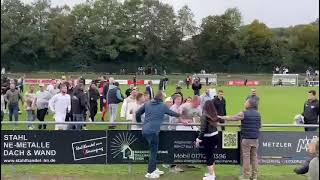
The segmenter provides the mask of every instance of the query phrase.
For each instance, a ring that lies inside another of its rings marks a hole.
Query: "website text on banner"
[[[114,164],[124,164],[128,163],[139,164],[146,164],[148,161],[149,153],[148,144],[142,136],[141,131],[119,131],[117,130],[111,131],[41,131],[33,130],[35,131],[1,131],[1,164],[24,164],[28,163],[45,164]],[[179,131],[164,131],[160,133],[159,158],[159,163],[174,164],[205,164],[205,157],[200,148],[196,148],[194,142],[198,134],[197,132]],[[218,147],[217,151],[214,155],[217,163],[222,164],[240,164],[239,134],[236,132],[219,134],[222,144]]]

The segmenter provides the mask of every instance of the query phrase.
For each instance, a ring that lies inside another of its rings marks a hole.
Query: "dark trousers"
[[[100,102],[99,106],[100,108],[100,112],[104,111],[103,110],[103,103],[104,105],[103,100],[103,96],[100,96]]]
[[[73,116],[73,122],[84,122],[84,115],[82,114],[75,114],[71,115]],[[84,124],[76,124],[75,126],[75,130],[81,130],[83,125]]]
[[[47,115],[48,109],[49,108],[45,108],[43,109],[38,109],[37,112],[37,119],[42,122],[44,122],[45,118],[46,113]],[[44,124],[39,124],[38,129],[43,129],[41,128],[46,129],[47,125],[43,123]]]
[[[317,119],[315,120],[310,120],[305,118],[304,121],[306,122],[303,124],[317,125],[318,124],[318,120]],[[305,131],[317,131],[318,128],[316,127],[305,127]]]
[[[202,150],[206,157],[206,162],[207,166],[211,166],[213,165],[215,161],[214,157],[214,153],[216,152],[217,147],[219,143],[218,135],[214,135],[216,136],[208,137],[204,137],[202,143],[200,144],[204,146],[203,150]]]
[[[95,101],[90,101],[90,117],[93,122],[97,113],[97,107],[98,109],[97,104],[97,102]]]
[[[149,162],[148,167],[148,173],[151,173],[155,171],[156,169],[156,162],[158,149],[159,141],[159,134],[153,133],[151,134],[143,134],[143,135],[146,139],[148,142],[150,150]]]
[[[219,119],[219,123],[223,123],[224,125],[225,121],[226,120],[221,119]],[[225,130],[225,126],[221,126],[221,130],[224,131]]]
[[[4,115],[4,113],[1,109],[1,122],[3,121]],[[1,123],[1,128],[2,128],[2,124]]]
[[[73,121],[73,116],[71,112],[69,113],[67,113],[66,116],[65,120],[66,122],[70,122]],[[69,127],[66,129],[75,129],[75,126],[70,124],[66,126]]]
[[[14,116],[15,121],[18,121],[18,113],[19,109],[18,104],[10,104],[8,105],[9,113],[9,121],[12,121],[12,116]]]

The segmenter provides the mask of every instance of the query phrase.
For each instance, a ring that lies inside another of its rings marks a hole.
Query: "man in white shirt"
[[[65,122],[65,120],[67,112],[70,112],[71,108],[71,98],[69,94],[67,94],[67,89],[66,85],[62,85],[61,88],[61,93],[57,94],[51,98],[49,102],[49,106],[51,111],[54,112],[54,117],[56,122]],[[66,127],[68,127],[64,124],[56,124],[55,126],[55,130],[66,130]]]

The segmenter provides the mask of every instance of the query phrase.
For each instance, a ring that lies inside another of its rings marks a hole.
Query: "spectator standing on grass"
[[[261,97],[257,96],[257,92],[256,88],[252,88],[251,91],[251,95],[249,95],[246,99],[246,100],[250,99],[254,99],[256,103],[256,108],[258,109],[259,104],[260,100],[260,98]]]
[[[172,107],[173,103],[173,99],[171,97],[167,97],[164,102],[166,106],[170,109]],[[163,123],[169,123],[170,121],[170,116],[166,114],[165,113]],[[160,129],[162,131],[170,130],[169,129],[169,125],[162,125]]]
[[[201,103],[201,108],[203,108],[205,103],[209,100],[212,100],[212,97],[210,95],[210,90],[208,87],[203,95],[201,95],[200,99],[201,97],[201,101],[200,105]]]
[[[48,85],[47,90],[51,95],[52,96],[53,96],[59,93],[60,91],[58,87],[59,84],[57,83],[53,84]]]
[[[137,93],[136,100],[133,107],[132,108],[131,112],[130,112],[132,115],[132,121],[133,123],[137,123],[136,118],[136,113],[138,110],[138,109],[142,107],[145,102],[145,98],[144,94],[140,93]],[[141,130],[142,128],[142,126],[140,125],[132,125],[131,128],[131,130]],[[144,113],[141,117],[141,121],[144,122],[145,117]]]
[[[159,91],[163,91],[163,93],[166,89],[167,85],[169,79],[165,76],[164,77],[160,79],[159,86]]]
[[[173,112],[179,113],[180,107],[181,106],[183,101],[182,102],[182,98],[181,95],[177,94],[172,97],[174,103],[170,108],[170,110],[175,111]],[[177,173],[185,171],[178,165],[172,164],[171,166],[170,164],[171,171]],[[169,117],[169,122],[172,123],[178,123],[181,121],[178,118],[174,117],[170,116],[172,117]],[[169,130],[176,130],[176,126],[173,125],[168,127]]]
[[[190,76],[187,76],[186,81],[186,85],[188,90],[191,83],[192,80]]]
[[[102,99],[103,109],[102,114],[101,121],[105,121],[105,118],[109,109],[107,98],[108,98],[107,96],[109,89],[110,85],[114,85],[115,81],[113,77],[110,77],[108,81],[106,81],[103,88],[103,93],[102,91],[103,95],[102,94],[103,99],[102,97],[103,101]]]
[[[173,97],[177,95],[180,95],[182,99],[183,102],[183,93],[181,91],[182,89],[180,85],[178,85],[177,84],[175,93],[171,96],[173,99],[173,104],[174,102],[175,104],[174,99]]]
[[[36,95],[34,91],[34,86],[32,85],[30,85],[29,90],[26,94],[25,96],[26,106],[27,120],[28,122],[32,122],[36,119],[35,106],[35,99]],[[29,130],[32,130],[34,128],[32,124],[31,123],[27,125],[29,126],[27,126]]]
[[[219,90],[218,92],[218,96],[215,97],[213,101],[214,103],[214,105],[218,115],[221,116],[225,116],[227,115],[226,108],[226,101],[224,97],[224,93],[223,90]],[[222,119],[219,119],[219,123],[224,123],[226,122]],[[225,127],[223,126],[221,126],[221,130],[224,131],[225,129]]]
[[[128,122],[132,121],[133,117],[132,110],[134,108],[136,101],[136,97],[138,92],[136,87],[135,86],[132,90],[131,95],[129,97],[125,98],[122,104],[121,109],[120,116],[121,118],[125,118],[125,120],[130,121]],[[130,129],[129,127],[128,129]]]
[[[243,177],[240,177],[244,180],[248,180],[251,179],[256,180],[258,176],[258,154],[257,156],[259,142],[258,140],[260,135],[261,121],[261,116],[257,109],[257,102],[255,98],[251,98],[245,101],[245,110],[233,116],[218,116],[218,118],[230,121],[241,121],[241,146],[243,167],[242,173]],[[251,168],[251,173],[250,171]]]
[[[88,98],[84,92],[84,83],[83,85],[81,81],[74,89],[74,91],[71,97],[71,110],[74,122],[83,122],[85,121],[84,116],[87,111]],[[75,130],[80,130],[83,128],[83,124],[77,124],[73,127],[75,127]],[[69,126],[69,128],[70,130],[72,126]]]
[[[132,91],[134,87],[133,83],[132,85],[131,83],[129,87],[125,92],[126,97],[129,97],[130,96]]]
[[[200,79],[198,78],[196,78],[193,83],[192,86],[193,92],[194,90],[194,95],[200,96],[200,91],[202,87],[201,82],[200,84]]]
[[[193,123],[198,123],[200,122],[200,118],[202,115],[202,110],[200,104],[201,99],[200,98],[199,96],[194,96],[191,101],[190,103],[186,103],[182,104],[179,108],[179,113],[180,111],[181,117],[186,121],[182,121],[180,122],[184,124]],[[194,131],[198,130],[198,128],[193,126],[178,126],[177,125],[176,130],[180,130],[184,131],[189,130]]]
[[[40,122],[44,122],[46,114],[47,114],[48,110],[49,101],[53,96],[47,91],[45,91],[45,89],[44,84],[39,84],[39,86],[40,90],[36,93],[35,98],[35,103],[37,111],[37,118]],[[45,124],[39,124],[38,127],[38,129],[46,129],[47,125]]]
[[[90,86],[88,93],[89,104],[90,118],[91,121],[95,121],[95,117],[97,113],[98,109],[98,102],[97,102],[100,96],[99,92],[95,84],[93,82]]]
[[[147,103],[142,106],[136,113],[136,118],[137,122],[141,122],[141,117],[144,113],[145,115],[145,120],[143,124],[142,133],[142,134],[146,139],[149,145],[150,151],[148,170],[147,174],[144,176],[147,178],[159,178],[164,172],[157,169],[156,165],[158,148],[159,144],[159,135],[161,124],[163,123],[164,119],[164,115],[167,114],[171,116],[179,117],[180,115],[170,110],[163,102],[164,97],[164,93],[160,90],[156,95],[154,99]]]
[[[136,86],[137,86],[137,80],[135,75],[133,78],[133,85]]]
[[[105,97],[104,96],[104,92],[108,90],[107,88],[106,90],[107,83],[106,76],[102,76],[104,77],[101,77],[100,84],[99,84],[100,100],[100,112],[103,112],[104,105],[104,101]]]
[[[314,90],[310,90],[308,93],[308,100],[305,102],[303,111],[302,115],[304,116],[304,124],[319,124],[319,120],[318,122],[319,116],[319,102],[316,96],[316,91]],[[317,129],[318,128],[310,127],[305,127],[305,131],[316,131]]]
[[[109,90],[107,94],[107,100],[109,108],[110,117],[110,121],[111,125],[110,124],[109,129],[114,129],[115,127],[115,125],[113,124],[117,117],[118,108],[118,104],[122,102],[123,102],[123,98],[121,94],[121,91],[119,87],[119,83],[117,82],[115,82],[114,85],[110,84],[109,86]]]
[[[151,80],[147,82],[149,83],[146,85],[146,92],[148,92],[150,98],[153,99],[154,97],[154,91],[152,85],[152,81]]]
[[[200,119],[201,124],[200,127],[200,132],[198,137],[196,140],[196,147],[200,147],[200,143],[204,147],[202,150],[206,157],[206,163],[208,171],[208,172],[203,179],[204,180],[215,180],[215,160],[214,155],[216,152],[216,150],[220,143],[218,135],[217,122],[218,124],[219,119],[217,116],[217,112],[213,102],[214,101],[210,100],[205,102],[205,104],[203,108],[203,113]]]
[[[23,101],[24,102],[22,97],[19,91],[19,90],[16,89],[16,85],[13,83],[11,83],[10,86],[10,88],[6,93],[4,97],[5,101],[7,102],[9,111],[9,121],[12,121],[12,116],[14,116],[15,121],[19,121],[18,120],[19,112],[18,114],[19,108],[19,101],[20,99],[23,105]]]
[[[67,94],[67,87],[64,83],[62,86],[61,84],[61,93],[57,94],[50,99],[49,104],[50,109],[54,114],[54,116],[55,122],[65,122],[66,116],[71,110],[71,98],[69,94]],[[64,124],[56,124],[55,126],[55,130],[66,130],[67,128],[68,127]]]

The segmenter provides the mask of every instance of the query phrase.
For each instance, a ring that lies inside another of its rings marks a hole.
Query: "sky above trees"
[[[287,27],[301,24],[305,24],[309,23],[313,21],[319,17],[319,0],[160,0],[174,6],[175,10],[176,11],[185,5],[187,5],[191,9],[195,16],[195,20],[199,26],[203,18],[212,15],[220,15],[224,13],[226,9],[235,7],[238,8],[242,15],[244,24],[249,24],[255,19],[265,23],[269,27]],[[81,3],[87,0],[51,0],[53,6],[66,4],[70,6]],[[33,0],[22,0],[28,3],[35,1]]]

